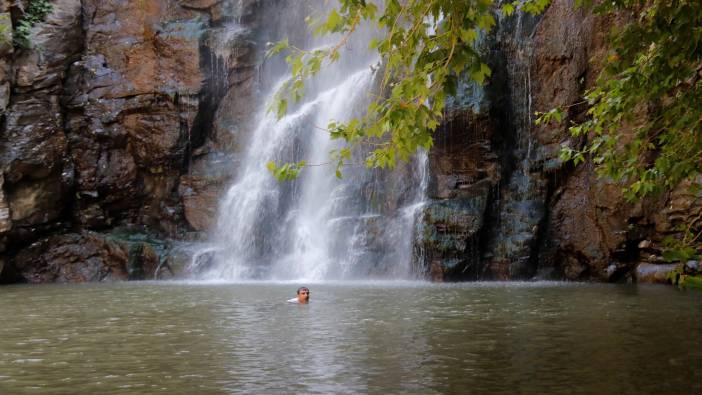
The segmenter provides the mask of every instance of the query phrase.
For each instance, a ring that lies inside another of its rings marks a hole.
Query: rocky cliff
[[[51,12],[30,30],[30,49],[12,45],[11,29],[3,29],[3,43],[0,47],[0,108],[2,115],[0,133],[0,248],[5,266],[0,277],[3,281],[84,281],[127,277],[130,246],[139,242],[146,230],[161,237],[181,239],[197,238],[213,218],[219,191],[228,178],[229,166],[218,166],[230,153],[236,138],[228,124],[242,125],[241,116],[252,109],[245,107],[255,93],[256,69],[260,62],[258,44],[265,41],[257,15],[274,1],[168,0],[131,1],[53,0]],[[17,25],[30,3],[1,0],[0,15],[3,26]],[[217,111],[222,101],[237,101],[237,106],[227,105],[227,111]],[[67,267],[82,264],[87,268],[72,270],[86,275],[72,275]],[[119,228],[121,237],[105,236]]]
[[[561,145],[567,142],[576,145],[583,141],[572,141],[566,129],[569,119],[583,119],[586,108],[582,102],[583,91],[593,86],[608,48],[608,32],[632,16],[596,17],[573,6],[573,0],[555,0],[545,13],[537,18],[517,16],[501,20],[495,34],[486,40],[485,52],[495,73],[484,91],[471,86],[453,103],[448,120],[437,136],[437,146],[431,154],[432,179],[422,236],[426,259],[422,262],[424,271],[437,280],[492,279],[505,280],[534,278],[609,281],[665,281],[665,273],[676,266],[664,264],[661,253],[664,237],[681,237],[680,225],[699,229],[702,210],[702,194],[689,192],[689,183],[663,196],[634,204],[627,202],[621,194],[622,186],[598,177],[588,164],[577,167],[562,163],[558,156]],[[547,111],[557,106],[568,109],[568,119],[561,125],[534,126],[534,113]]]
[[[266,42],[276,37],[276,21],[262,19],[284,0],[53,0],[50,15],[31,29],[30,48],[13,47],[10,26],[18,24],[29,1],[0,0],[0,175],[0,282],[93,281],[150,278],[177,272],[178,255],[166,253],[173,246],[162,240],[201,240],[213,222],[222,188],[230,180],[260,86],[257,76]],[[559,146],[570,138],[563,126],[533,126],[533,112],[569,105],[571,120],[583,117],[582,92],[594,82],[601,53],[607,48],[606,33],[615,21],[594,16],[573,8],[572,1],[558,0],[539,18],[517,16],[499,21],[499,28],[483,45],[495,74],[485,89],[466,85],[453,101],[429,157],[428,202],[418,228],[418,269],[436,280],[556,278],[609,281],[631,278],[640,262],[659,263],[662,238],[676,234],[679,224],[694,224],[702,215],[702,198],[682,188],[660,198],[634,205],[624,202],[618,185],[597,178],[588,166],[573,167],[558,160]]]

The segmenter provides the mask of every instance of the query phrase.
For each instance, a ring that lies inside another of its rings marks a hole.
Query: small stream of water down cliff
[[[281,120],[266,109],[288,74],[289,69],[275,66],[275,59],[261,69],[262,86],[269,85],[245,142],[234,172],[234,180],[221,200],[211,247],[201,252],[211,255],[211,267],[202,274],[205,279],[239,280],[256,279],[290,280],[299,279],[312,280],[374,278],[412,279],[412,256],[415,222],[424,200],[426,155],[422,152],[412,163],[399,165],[394,171],[371,170],[365,167],[362,152],[355,153],[350,164],[342,169],[344,178],[336,178],[329,151],[343,147],[340,142],[331,140],[325,128],[329,121],[347,121],[365,108],[375,87],[379,60],[365,48],[373,32],[369,29],[360,29],[342,52],[340,62],[325,66],[321,74],[308,83],[303,101],[295,104]],[[269,162],[296,162],[304,159],[309,165],[293,182],[277,182],[265,166]],[[304,44],[309,48],[333,45],[338,36]]]

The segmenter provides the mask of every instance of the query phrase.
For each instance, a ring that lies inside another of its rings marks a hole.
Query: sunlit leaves
[[[368,43],[368,48],[377,52],[381,60],[380,64],[370,67],[379,73],[379,85],[365,113],[346,123],[332,121],[326,129],[332,139],[343,140],[349,145],[341,150],[331,152],[331,163],[336,164],[336,176],[341,178],[343,166],[351,159],[351,150],[358,149],[365,154],[364,163],[369,167],[392,168],[400,161],[407,161],[419,149],[429,149],[433,143],[432,135],[442,121],[446,98],[456,93],[458,80],[467,77],[479,84],[485,84],[492,75],[490,67],[482,60],[479,52],[480,39],[496,25],[495,13],[499,11],[508,16],[516,11],[541,12],[550,0],[522,0],[500,5],[493,0],[385,0],[382,8],[366,0],[339,0],[338,6],[323,17],[309,17],[307,21],[315,35],[336,34],[338,43],[322,50],[308,51],[294,47],[286,41],[274,45],[269,52],[270,56],[286,51],[291,73],[289,81],[282,86],[271,109],[281,118],[290,104],[303,98],[304,82],[318,73],[327,64],[337,61],[350,36],[362,21],[376,27],[379,34]],[[286,179],[290,175],[297,175],[302,167],[299,163],[288,167],[276,166],[271,168],[278,179]]]
[[[304,160],[296,163],[283,163],[282,165],[278,165],[274,162],[271,161],[267,163],[267,168],[275,178],[279,181],[288,181],[296,179],[299,175],[300,171],[306,166],[306,162]]]
[[[491,76],[491,71],[487,64],[481,63],[481,64],[474,66],[470,74],[471,79],[482,85],[487,77]]]
[[[561,123],[564,117],[565,112],[562,108],[556,107],[545,113],[537,112],[535,114],[537,117],[535,121],[534,120],[535,125],[546,124],[552,122]]]
[[[330,13],[324,26],[323,30],[327,32],[338,32],[343,25],[343,19],[334,8]]]
[[[274,44],[275,43],[268,43],[269,47],[269,48],[266,53],[266,56],[269,57],[276,55],[285,50],[289,48],[289,42],[287,38],[278,42]]]
[[[507,3],[502,5],[501,12],[504,16],[511,16],[515,11],[515,7],[514,5],[510,3]]]

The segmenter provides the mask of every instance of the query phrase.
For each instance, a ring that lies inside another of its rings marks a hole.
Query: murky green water
[[[226,284],[128,283],[91,285],[0,286],[0,394],[122,393],[126,394],[313,393],[415,393],[564,394],[702,393],[702,294],[654,286],[534,284],[486,284],[436,285],[416,283],[311,284],[311,305],[285,304],[299,284]]]

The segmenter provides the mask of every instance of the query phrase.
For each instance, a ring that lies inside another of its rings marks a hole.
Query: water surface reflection
[[[259,393],[263,392],[344,393],[408,392],[413,393],[702,393],[702,296],[665,287],[537,283],[490,283],[441,285],[385,282],[381,283],[313,283],[310,305],[285,304],[298,284],[272,283],[219,284],[197,283],[138,283],[79,285],[10,286],[0,287],[0,315],[4,321],[0,329],[0,393]]]

